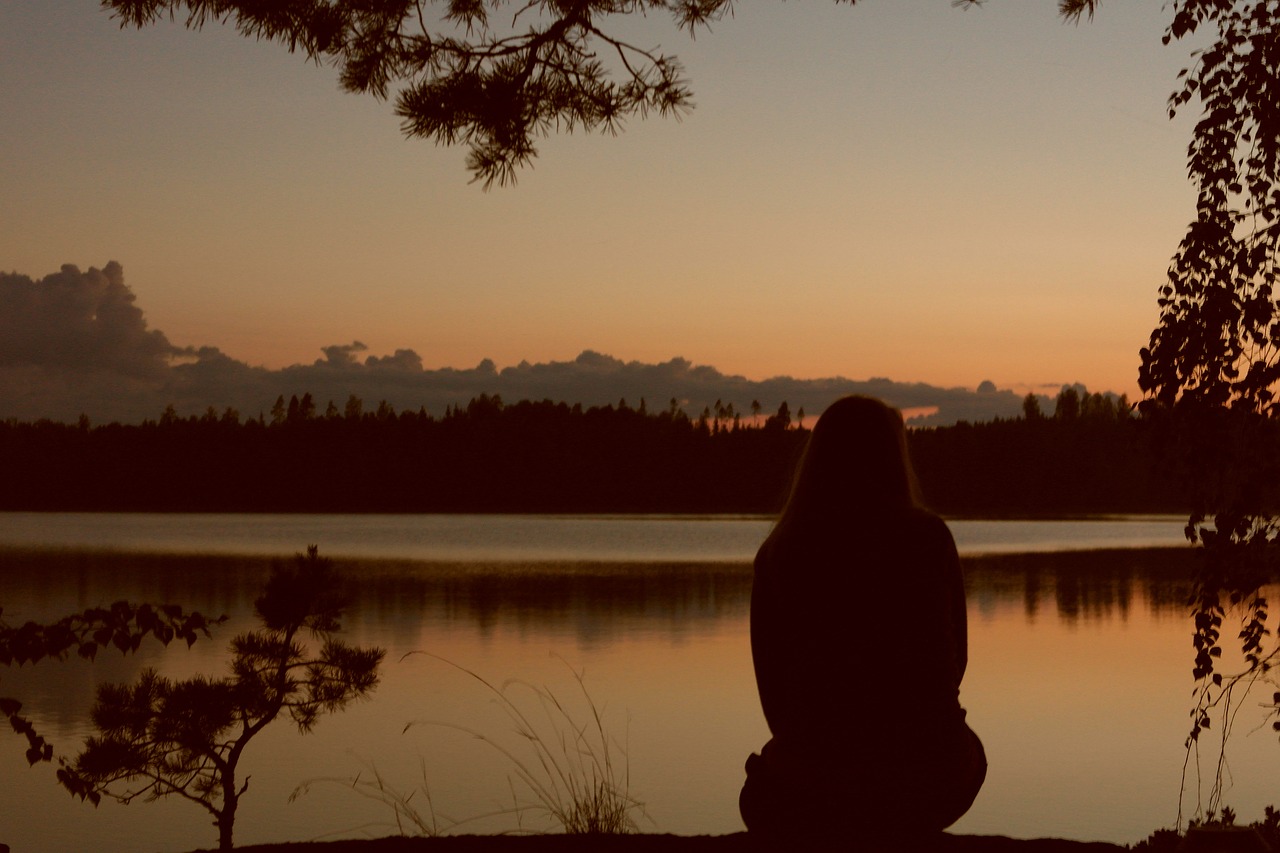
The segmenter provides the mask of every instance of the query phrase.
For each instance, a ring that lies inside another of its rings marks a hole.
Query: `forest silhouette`
[[[550,401],[509,403],[484,394],[435,418],[422,409],[398,412],[384,402],[368,410],[356,396],[320,411],[310,394],[278,400],[271,413],[245,419],[232,409],[180,418],[170,406],[158,419],[135,424],[6,420],[0,423],[0,457],[8,474],[0,486],[0,511],[501,512],[772,513],[780,507],[796,459],[808,435],[801,410],[794,418],[785,401],[772,416],[717,404],[690,418],[675,400],[656,413],[643,401],[589,408]],[[1035,397],[1028,395],[1023,417],[912,430],[909,439],[927,505],[953,515],[1015,516],[1185,511],[1177,466],[1168,464],[1168,430],[1153,420],[1133,416],[1125,400],[1065,388],[1050,413],[1042,413]]]

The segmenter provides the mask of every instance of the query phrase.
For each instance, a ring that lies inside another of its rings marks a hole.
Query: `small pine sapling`
[[[289,563],[275,563],[263,594],[254,604],[263,628],[236,636],[231,643],[231,675],[217,679],[195,677],[175,682],[147,669],[133,685],[103,685],[91,713],[98,735],[88,739],[82,753],[58,771],[59,780],[68,791],[97,805],[103,796],[125,803],[176,795],[201,806],[213,816],[221,850],[231,849],[236,809],[248,783],[237,781],[237,766],[248,742],[278,717],[288,714],[302,734],[311,731],[322,713],[338,711],[354,699],[367,697],[376,686],[383,649],[353,647],[334,638],[345,602],[330,561],[319,557],[315,545]],[[311,648],[300,635],[308,632],[320,649]]]

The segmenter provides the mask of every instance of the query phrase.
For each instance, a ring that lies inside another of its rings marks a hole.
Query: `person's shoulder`
[[[775,528],[761,545],[757,551],[753,564],[756,574],[770,571],[781,558],[781,554],[787,550],[786,546],[781,542],[782,538],[781,532]]]
[[[947,529],[946,523],[941,517],[929,510],[922,507],[913,507],[902,514],[902,522],[906,525],[922,529],[943,530]]]
[[[755,576],[785,571],[790,576],[807,566],[828,560],[834,555],[848,550],[848,528],[809,524],[791,524],[785,527],[776,527],[758,549],[754,561]]]
[[[773,536],[769,536],[760,546],[757,551],[752,565],[757,573],[764,569],[770,564],[775,544]]]
[[[938,515],[924,508],[913,508],[903,517],[903,523],[913,536],[917,536],[923,541],[948,544],[954,549],[954,539],[946,522]]]

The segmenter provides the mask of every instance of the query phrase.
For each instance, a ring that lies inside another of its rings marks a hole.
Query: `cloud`
[[[72,369],[99,369],[134,377],[158,376],[166,370],[170,358],[180,353],[160,331],[148,330],[142,311],[134,304],[135,296],[124,283],[121,264],[111,261],[101,270],[92,267],[84,273],[71,264],[37,282],[19,273],[0,274],[0,367],[54,367]]]
[[[421,357],[411,349],[398,349],[388,356],[373,355],[362,341],[325,346],[315,361],[274,370],[248,365],[212,346],[176,347],[159,330],[150,330],[117,262],[84,273],[69,265],[37,282],[18,273],[0,274],[0,418],[73,420],[83,412],[96,423],[111,421],[133,422],[156,417],[171,403],[181,416],[231,408],[250,418],[269,411],[277,397],[311,393],[321,413],[330,400],[342,411],[349,396],[360,397],[369,411],[384,399],[398,410],[425,408],[436,416],[481,394],[497,394],[507,401],[548,399],[590,405],[616,404],[622,399],[635,408],[643,399],[651,412],[667,408],[672,399],[693,417],[719,401],[748,416],[756,400],[767,415],[786,400],[793,414],[803,407],[808,424],[832,400],[850,393],[874,395],[905,411],[921,413],[913,424],[942,424],[1019,415],[1022,396],[985,381],[975,390],[894,381],[887,378],[856,380],[840,377],[808,379],[781,376],[756,381],[677,357],[659,363],[630,362],[587,349],[570,361],[526,362],[500,369],[489,358],[470,368],[425,368]]]
[[[339,368],[349,366],[356,363],[356,355],[368,349],[366,345],[358,340],[348,345],[332,345],[322,348],[325,357],[324,361],[317,361],[316,366],[328,365]]]

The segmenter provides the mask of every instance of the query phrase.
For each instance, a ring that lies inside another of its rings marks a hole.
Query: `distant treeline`
[[[183,419],[170,408],[157,420],[134,425],[11,421],[0,422],[0,510],[64,510],[299,512],[546,512],[771,513],[780,509],[808,431],[802,410],[793,415],[785,402],[772,415],[717,405],[692,418],[675,402],[651,412],[645,402],[590,408],[547,401],[510,403],[484,395],[434,418],[424,410],[397,412],[384,402],[370,411],[353,395],[341,410],[331,401],[321,413],[309,394],[277,402],[270,415],[244,419],[233,409]],[[1125,401],[1063,389],[1052,414],[1041,413],[1035,397],[1028,395],[1022,418],[910,431],[910,445],[924,497],[931,507],[946,514],[1039,515],[1070,513],[1182,511],[1181,491],[1160,463],[1159,443]]]

